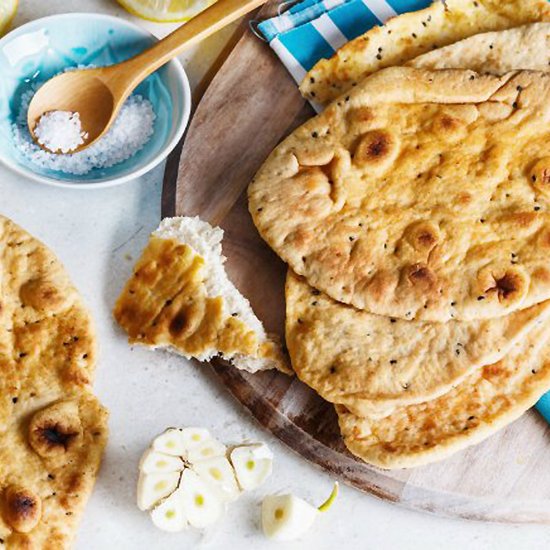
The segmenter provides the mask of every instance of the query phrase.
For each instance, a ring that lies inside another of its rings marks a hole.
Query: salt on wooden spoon
[[[105,134],[111,126],[124,102],[138,85],[148,76],[186,49],[195,45],[207,37],[263,4],[267,0],[218,0],[218,1],[146,51],[124,62],[107,67],[71,71],[63,73],[51,79],[38,90],[30,104],[27,119],[29,130],[34,140],[43,148],[47,149],[48,140],[39,140],[35,131],[40,120],[44,115],[53,112],[78,113],[81,124],[81,143],[74,143],[71,152],[78,152],[90,146]]]

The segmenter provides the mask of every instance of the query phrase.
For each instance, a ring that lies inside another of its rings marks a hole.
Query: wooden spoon
[[[54,111],[65,111],[79,113],[83,131],[88,133],[83,144],[72,152],[80,151],[91,145],[106,133],[116,118],[122,105],[136,87],[148,76],[186,49],[195,45],[207,37],[266,2],[266,0],[220,0],[147,50],[121,63],[107,67],[71,71],[59,75],[46,82],[33,97],[28,110],[27,123],[33,139],[43,148],[34,133],[37,123],[44,114]]]

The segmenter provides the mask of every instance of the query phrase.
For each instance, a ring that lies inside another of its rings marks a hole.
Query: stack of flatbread
[[[57,550],[69,548],[86,503],[95,483],[107,437],[107,413],[92,392],[96,353],[96,338],[90,315],[58,259],[41,243],[11,221],[0,215],[0,548]]]
[[[262,237],[289,266],[286,291],[287,309],[286,337],[293,367],[299,378],[336,406],[343,438],[350,451],[367,462],[385,468],[411,467],[435,460],[481,440],[518,417],[550,389],[550,65],[550,9],[546,0],[447,0],[446,5],[438,1],[425,10],[396,17],[346,45],[331,59],[321,61],[307,76],[300,88],[305,96],[325,104],[325,110],[296,131],[274,150],[249,187],[249,210]]]

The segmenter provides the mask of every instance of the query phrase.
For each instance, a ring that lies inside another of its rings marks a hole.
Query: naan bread
[[[546,324],[531,332],[524,342],[517,344],[510,354],[497,363],[483,367],[474,372],[457,387],[438,399],[420,404],[402,407],[386,418],[374,420],[355,416],[343,406],[336,405],[340,427],[346,446],[352,453],[370,464],[389,469],[419,466],[442,459],[459,450],[481,441],[521,416],[527,410],[533,406],[544,393],[550,389],[550,326]]]
[[[128,334],[130,342],[157,348],[164,348],[187,357],[205,361],[219,355],[241,369],[251,372],[275,368],[290,373],[279,342],[266,334],[261,322],[254,313],[250,305],[229,280],[223,266],[224,260],[221,245],[224,231],[196,218],[169,218],[164,220],[152,236],[115,306],[114,315],[117,321]]]
[[[435,398],[476,368],[499,360],[538,323],[546,322],[548,309],[546,303],[495,320],[468,322],[451,321],[447,324],[392,319],[360,311],[337,302],[309,286],[306,281],[289,270],[286,288],[286,320],[287,342],[294,369],[302,380],[330,402],[344,404],[357,416],[387,415],[397,406],[420,402]],[[412,66],[431,69],[474,68],[477,72],[500,74],[519,69],[548,69],[548,49],[550,38],[550,23],[538,23],[505,31],[480,34],[421,56],[411,62]],[[458,341],[462,346],[452,346]]]
[[[433,4],[426,9],[401,15],[391,19],[385,25],[376,27],[342,47],[332,58],[319,61],[307,75],[301,85],[300,90],[306,98],[327,104],[349,90],[366,77],[379,70],[390,66],[401,65],[422,54],[480,33],[503,30],[535,22],[550,21],[550,7],[547,0],[446,0],[445,4],[439,0],[435,0]],[[495,55],[480,49],[478,55]],[[539,53],[546,55],[547,51]]]
[[[550,299],[550,221],[548,195],[550,164],[550,141],[548,137],[550,114],[550,74],[523,71],[498,77],[464,70],[431,71],[396,67],[378,72],[293,133],[270,156],[249,187],[249,208],[260,234],[290,267],[332,298],[378,314],[402,318],[439,321],[495,318]]]
[[[501,75],[514,70],[525,69],[546,72],[550,71],[550,23],[536,23],[507,30],[479,34],[456,43],[422,55],[409,62],[408,65],[431,70],[448,69],[469,69],[477,72]]]
[[[6,218],[0,217],[0,431],[0,537],[7,548],[60,549],[69,547],[95,482],[107,436],[107,412],[93,395],[91,386],[96,358],[96,341],[90,315],[57,258],[40,242]]]
[[[397,407],[426,401],[441,396],[479,367],[500,361],[521,340],[543,323],[547,323],[550,316],[550,301],[494,320],[439,323],[400,320],[372,314],[339,303],[311,287],[301,278],[289,271],[286,284],[286,341],[294,370],[299,378],[329,402],[342,404],[359,416],[387,415]]]

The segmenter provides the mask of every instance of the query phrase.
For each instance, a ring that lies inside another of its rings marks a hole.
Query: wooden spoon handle
[[[120,86],[133,88],[148,76],[184,50],[193,46],[266,2],[268,0],[218,0],[218,1],[147,50],[135,57],[130,59],[119,66],[117,82]],[[126,78],[120,78],[123,65]]]

